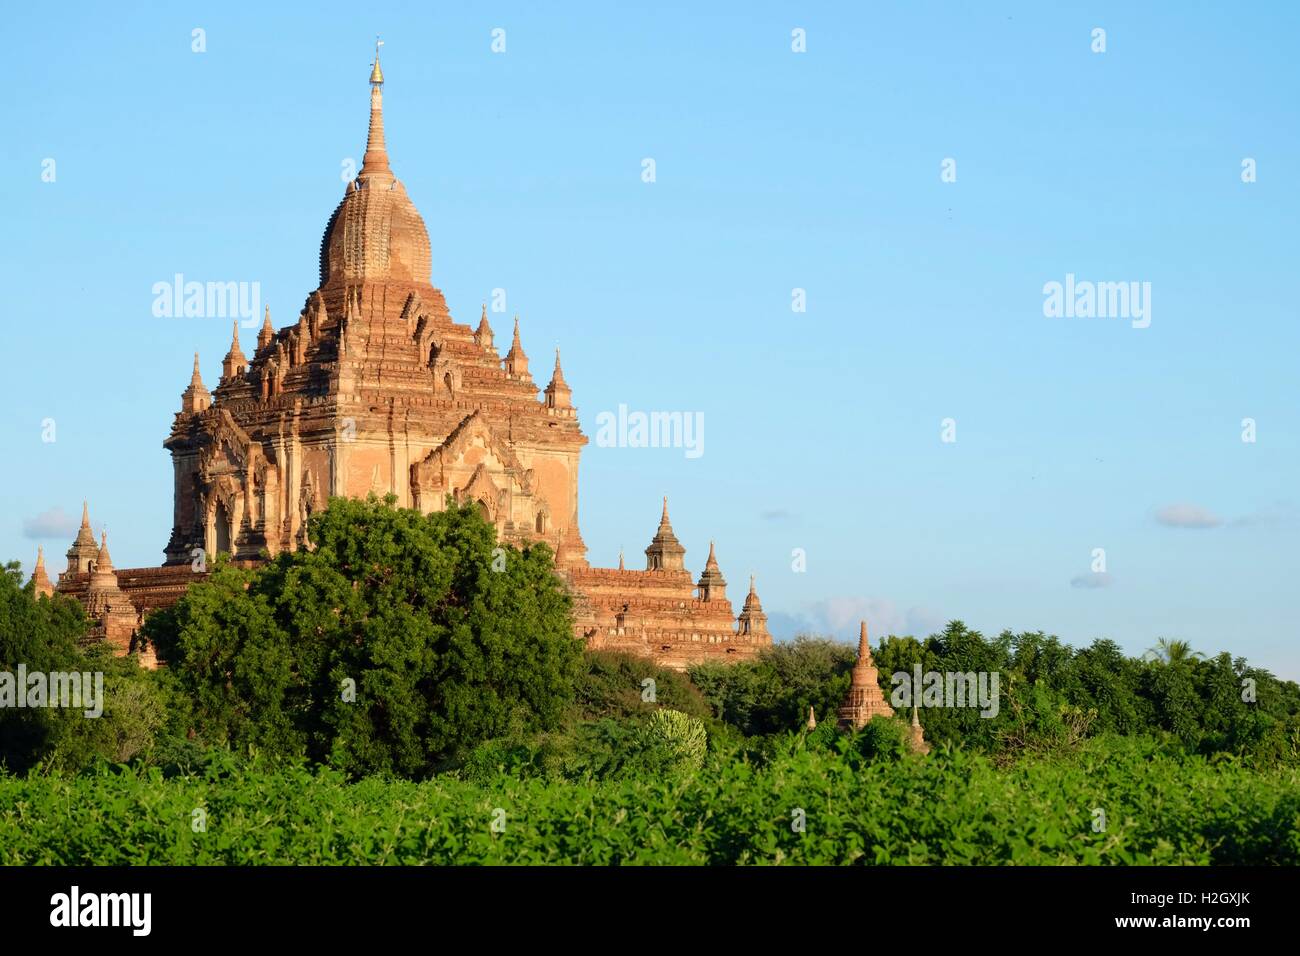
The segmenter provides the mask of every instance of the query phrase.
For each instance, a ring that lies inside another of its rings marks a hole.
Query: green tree
[[[1205,656],[1200,652],[1194,652],[1187,641],[1162,637],[1157,640],[1157,644],[1148,650],[1148,654],[1161,663],[1168,665],[1177,665],[1201,659]]]
[[[94,708],[88,706],[0,709],[0,766],[21,773],[39,764],[48,770],[80,770],[98,761],[117,763],[145,760],[151,755],[164,728],[166,704],[159,677],[141,669],[134,656],[118,657],[103,643],[84,649],[80,646],[89,626],[79,602],[60,595],[37,597],[31,584],[23,585],[18,563],[7,564],[0,573],[0,670],[14,675],[22,664],[27,674],[80,673],[103,691]],[[87,716],[87,709],[98,710],[97,716]]]
[[[824,638],[800,634],[793,642],[780,644],[764,650],[754,659],[733,664],[709,662],[694,666],[689,671],[692,682],[699,688],[717,716],[749,735],[783,733],[796,730],[805,725],[810,705],[821,721],[832,717],[846,695],[855,654],[853,647]]]
[[[498,544],[492,527],[472,504],[426,515],[371,497],[368,501],[334,499],[308,523],[312,549],[281,555],[257,571],[218,564],[208,581],[196,586],[170,611],[149,618],[146,633],[192,700],[195,730],[207,740],[289,756],[305,755],[355,775],[380,772],[423,777],[449,758],[488,738],[516,736],[556,726],[573,703],[574,684],[581,668],[581,643],[572,636],[569,598],[555,573],[551,549],[541,544],[520,549]]]

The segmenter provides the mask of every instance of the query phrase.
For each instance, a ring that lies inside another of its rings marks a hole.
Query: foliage
[[[0,671],[16,675],[21,664],[27,673],[75,672],[86,675],[103,674],[99,717],[86,717],[86,707],[0,708],[0,765],[19,773],[38,765],[46,769],[78,770],[100,760],[116,762],[148,758],[166,720],[166,695],[156,678],[138,667],[134,658],[118,658],[102,645],[83,651],[78,642],[86,633],[87,623],[79,602],[61,596],[37,597],[31,584],[23,585],[16,561],[0,570]]]
[[[711,708],[700,691],[685,674],[657,666],[649,657],[606,651],[587,651],[584,656],[585,668],[577,683],[575,695],[581,717],[587,719],[613,718],[622,719],[649,714],[662,705],[698,717],[711,717]],[[650,686],[646,681],[653,681],[653,700],[646,700]]]
[[[284,554],[256,571],[218,563],[208,581],[193,587],[175,607],[150,617],[144,630],[193,704],[193,728],[203,742],[327,763],[349,774],[396,773],[418,778],[484,739],[555,728],[571,706],[581,659],[581,644],[572,637],[569,599],[554,573],[551,552],[542,544],[520,549],[497,544],[492,527],[471,504],[425,515],[371,498],[367,501],[332,499],[327,509],[311,517],[308,533],[313,548]]]
[[[1257,771],[1232,758],[1209,760],[1143,739],[1105,736],[1085,742],[1074,755],[1033,755],[1001,769],[979,754],[948,748],[917,759],[867,763],[847,751],[794,745],[766,766],[735,758],[701,773],[670,776],[640,774],[603,780],[553,782],[536,777],[497,776],[483,783],[443,776],[422,782],[369,778],[353,784],[335,769],[215,759],[188,775],[168,779],[156,768],[23,777],[0,775],[0,865],[469,863],[666,864],[1299,864],[1300,860],[1300,780],[1295,769]],[[790,821],[796,808],[807,814],[805,832],[795,832]],[[194,808],[206,810],[206,830],[194,832]],[[1105,829],[1094,831],[1095,809],[1105,810]],[[497,811],[504,811],[505,831],[493,832]]]
[[[775,645],[762,651],[756,659],[732,664],[706,663],[690,668],[691,680],[701,691],[717,717],[736,727],[746,736],[789,732],[805,725],[811,706],[822,721],[832,718],[847,692],[855,653],[852,647],[826,639],[800,635],[792,642]]]
[[[649,719],[639,727],[636,741],[642,760],[650,770],[665,773],[690,772],[700,769],[707,753],[707,733],[701,720],[678,711],[663,709],[653,713]]]

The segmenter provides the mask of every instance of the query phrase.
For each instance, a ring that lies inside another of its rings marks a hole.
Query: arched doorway
[[[231,540],[231,524],[225,507],[219,504],[216,509],[215,520],[215,553],[232,553]]]

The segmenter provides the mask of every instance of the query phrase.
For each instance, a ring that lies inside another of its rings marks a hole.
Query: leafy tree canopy
[[[552,552],[543,543],[521,549],[497,544],[493,529],[472,505],[426,515],[371,497],[368,501],[334,499],[308,523],[312,548],[282,555],[256,571],[219,563],[208,580],[194,587],[175,607],[149,617],[146,634],[192,701],[195,729],[206,741],[326,762],[354,776],[377,772],[424,777],[445,760],[487,738],[521,734],[555,727],[571,705],[581,664],[581,643],[572,636],[569,598],[554,571]]]

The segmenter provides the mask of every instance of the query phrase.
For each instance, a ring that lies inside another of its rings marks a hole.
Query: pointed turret
[[[85,598],[87,615],[97,623],[90,633],[106,640],[120,653],[124,654],[130,651],[132,636],[138,624],[138,612],[121,589],[109,554],[105,532],[102,537],[95,568],[91,575]]]
[[[560,353],[557,347],[555,365],[552,378],[545,390],[545,397],[547,408],[566,409],[572,408],[571,395],[571,389],[564,380],[560,362]]]
[[[913,704],[909,739],[912,749],[916,752],[922,754],[926,754],[930,752],[930,747],[924,737],[923,729],[920,724],[918,715],[917,706],[914,700]]]
[[[234,320],[232,330],[232,342],[230,350],[223,361],[223,369],[222,382],[235,380],[244,373],[248,361],[242,352],[239,340],[239,327],[238,320]]]
[[[626,570],[625,566],[624,557],[624,553],[621,548],[619,554],[619,559],[618,570],[622,571]]]
[[[529,377],[528,366],[528,360],[521,346],[518,315],[515,316],[514,329],[511,347],[505,359],[505,370],[508,376],[519,379],[525,379]]]
[[[266,305],[264,315],[264,321],[258,335],[258,351],[262,350],[269,346],[274,337],[274,329],[271,320],[269,305]]]
[[[814,731],[817,725],[813,706],[810,705],[806,727],[807,731]]]
[[[31,580],[36,595],[49,597],[54,594],[54,588],[48,576],[43,555],[43,547],[38,547],[38,553],[35,566]]]
[[[66,554],[68,559],[67,573],[71,574],[82,573],[87,573],[93,568],[98,552],[98,548],[94,540],[88,513],[88,502],[83,502],[83,513],[80,527],[74,542]]]
[[[660,524],[650,545],[645,550],[647,558],[647,570],[684,570],[684,558],[685,550],[676,537],[671,526],[668,514],[666,495],[663,500],[663,509]]]
[[[839,723],[843,728],[858,730],[876,716],[894,716],[894,711],[885,700],[878,681],[878,673],[872,659],[867,633],[866,621],[862,621],[860,627],[858,658],[852,671],[850,688],[843,705],[838,711]]]
[[[211,406],[211,395],[202,382],[199,364],[199,354],[197,351],[194,355],[194,362],[192,376],[189,385],[182,394],[182,414],[192,414],[204,411]]]
[[[100,548],[97,553],[95,572],[97,574],[112,572],[113,568],[111,557],[108,550],[106,540],[106,531],[102,531]]]
[[[756,592],[755,577],[751,574],[749,591],[746,597],[741,613],[738,618],[738,634],[742,636],[748,636],[751,641],[766,638],[770,640],[766,626],[767,617],[763,611],[759,598]]]
[[[494,351],[494,339],[491,327],[488,321],[486,306],[484,302],[482,310],[480,322],[475,332],[475,339],[477,344],[486,351]]]
[[[380,64],[379,51],[382,41],[377,41],[375,58],[369,81],[371,89],[370,102],[370,116],[367,142],[361,170],[356,177],[358,181],[367,184],[373,181],[380,182],[391,182],[394,178],[389,165],[384,135],[382,104],[382,89],[384,80]]]
[[[711,539],[708,558],[697,584],[700,601],[707,601],[724,600],[726,582],[721,572],[716,558],[714,543]]]

